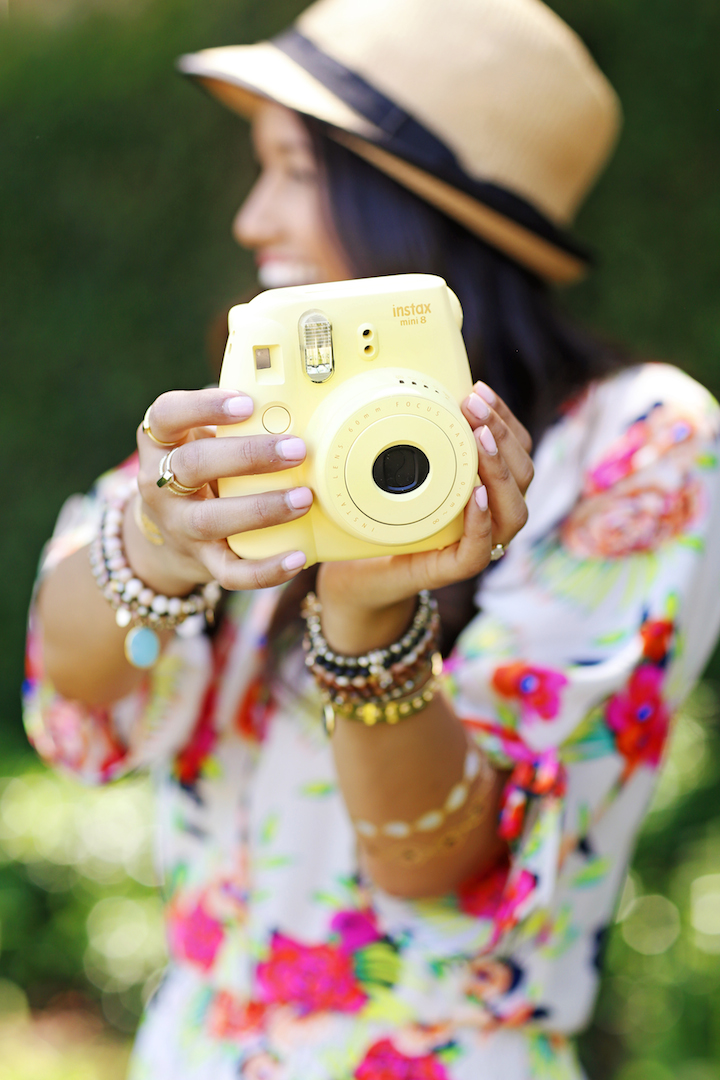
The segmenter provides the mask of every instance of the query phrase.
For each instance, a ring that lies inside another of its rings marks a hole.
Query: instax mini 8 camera
[[[239,496],[307,484],[314,493],[314,504],[306,515],[294,521],[230,536],[227,543],[238,556],[258,559],[297,549],[306,552],[307,564],[438,549],[457,541],[462,534],[462,512],[477,482],[478,457],[474,436],[458,405],[472,390],[472,380],[461,333],[462,314],[459,301],[441,277],[412,274],[270,290],[229,311],[229,335],[220,380],[221,388],[241,389],[254,399],[254,415],[242,424],[217,427],[217,437],[291,433],[306,440],[307,459],[296,468],[268,474],[219,479],[220,496]]]

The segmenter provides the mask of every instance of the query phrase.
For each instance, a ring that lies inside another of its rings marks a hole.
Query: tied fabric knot
[[[515,766],[502,794],[498,833],[501,838],[509,842],[516,841],[522,833],[531,796],[552,796],[560,798],[566,793],[566,770],[559,758],[557,750],[553,748],[538,755],[518,762]]]

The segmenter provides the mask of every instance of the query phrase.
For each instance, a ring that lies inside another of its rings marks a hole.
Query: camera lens
[[[380,453],[375,460],[372,471],[374,481],[381,490],[391,494],[407,494],[417,489],[423,484],[429,473],[430,465],[427,456],[416,447],[408,445],[395,445]]]

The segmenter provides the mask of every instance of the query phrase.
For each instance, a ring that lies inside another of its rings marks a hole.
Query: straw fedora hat
[[[586,272],[590,256],[567,232],[576,210],[611,153],[620,127],[620,107],[615,93],[576,34],[540,0],[414,0],[316,0],[289,29],[269,42],[209,49],[179,58],[178,67],[233,110],[249,118],[262,100],[271,100],[325,123],[331,136],[542,278],[559,283],[573,282]]]

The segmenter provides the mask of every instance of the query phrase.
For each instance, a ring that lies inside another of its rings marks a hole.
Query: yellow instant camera
[[[229,335],[220,380],[221,388],[240,389],[254,398],[255,414],[242,424],[217,427],[218,437],[290,433],[303,437],[309,452],[299,467],[268,474],[219,479],[220,496],[239,496],[307,484],[316,496],[312,507],[302,518],[272,527],[240,533],[228,538],[231,549],[244,558],[263,558],[298,548],[307,554],[307,563],[370,557],[443,548],[462,536],[462,512],[477,482],[478,457],[474,436],[458,405],[472,390],[472,379],[461,334],[462,312],[458,299],[439,276],[412,274],[270,290],[229,311]]]

